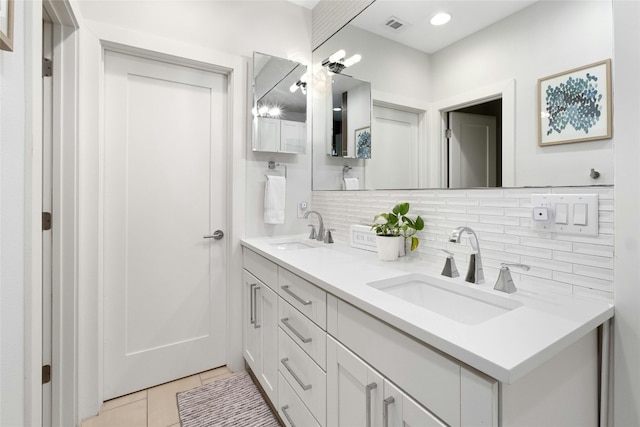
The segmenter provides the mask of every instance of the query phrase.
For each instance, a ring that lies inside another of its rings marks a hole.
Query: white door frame
[[[75,425],[76,414],[74,313],[75,309],[75,209],[75,155],[77,144],[77,89],[78,51],[77,22],[68,1],[43,0],[42,2],[25,2],[25,23],[31,30],[26,33],[25,48],[27,63],[25,80],[27,84],[26,141],[29,148],[26,152],[30,156],[26,168],[26,183],[25,194],[27,205],[25,225],[25,246],[30,249],[25,257],[25,389],[24,393],[25,425],[40,425],[42,421],[42,341],[43,337],[42,312],[42,199],[43,195],[42,180],[42,31],[43,7],[53,20],[54,70],[57,74],[53,84],[53,143],[56,150],[53,155],[54,208],[61,212],[52,223],[58,237],[54,237],[53,286],[57,287],[52,300],[53,323],[52,350],[52,375],[57,378],[52,391],[52,423],[58,425]]]
[[[83,58],[81,65],[81,135],[83,142],[78,161],[78,176],[80,184],[78,198],[79,219],[78,264],[80,291],[78,297],[78,388],[83,391],[78,395],[78,408],[79,420],[97,414],[103,399],[102,377],[104,365],[102,356],[103,308],[101,298],[103,290],[101,257],[102,191],[101,178],[103,171],[103,114],[104,50],[108,49],[225,74],[228,79],[228,114],[229,118],[227,152],[228,187],[226,194],[228,210],[227,215],[228,285],[227,298],[229,307],[241,307],[241,268],[242,262],[239,241],[244,235],[245,163],[245,144],[247,108],[246,84],[248,59],[149,35],[95,22],[85,22],[81,41]],[[241,310],[228,310],[228,348],[227,365],[233,370],[242,369],[242,343]]]
[[[448,112],[502,97],[502,187],[512,187],[516,185],[515,164],[515,80],[510,79],[458,95],[451,98],[433,103],[429,111],[429,136],[430,146],[428,187],[442,188],[447,181],[447,161],[445,148],[447,143],[446,133]]]

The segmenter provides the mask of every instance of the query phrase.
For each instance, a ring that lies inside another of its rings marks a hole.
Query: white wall
[[[101,42],[105,41],[174,57],[180,57],[203,64],[221,65],[233,70],[230,97],[233,101],[233,121],[230,125],[233,135],[232,189],[228,202],[232,204],[229,234],[231,264],[229,306],[240,305],[240,287],[233,286],[241,269],[241,254],[238,239],[247,235],[293,232],[300,230],[306,221],[294,220],[290,204],[287,210],[287,224],[269,229],[261,229],[264,173],[268,172],[267,161],[272,159],[289,165],[288,203],[310,198],[310,156],[253,154],[250,149],[249,90],[250,60],[254,50],[309,64],[310,28],[310,11],[285,1],[217,1],[213,2],[191,1],[134,2],[122,1],[82,1],[73,5],[81,22],[81,83],[79,177],[80,216],[79,221],[79,310],[78,323],[79,345],[79,415],[81,419],[95,414],[101,402],[101,301],[99,253],[99,178],[100,162],[99,139],[101,86]],[[230,363],[235,370],[241,367],[241,333],[239,312],[230,312]]]
[[[614,420],[616,426],[640,426],[640,339],[640,235],[640,167],[640,147],[638,143],[640,139],[640,84],[638,80],[640,73],[640,51],[637,44],[640,39],[640,3],[635,1],[614,0],[615,35],[615,52],[613,64],[614,84],[616,90],[614,94],[614,131],[616,136],[615,157],[615,219],[616,223],[615,248],[616,257],[615,276],[615,297],[616,311],[614,321]]]
[[[613,41],[610,36],[613,32],[612,6],[610,1],[581,2],[578,8],[574,2],[544,2],[539,2],[504,20],[432,55],[430,64],[432,81],[429,100],[436,102],[508,79],[515,79],[516,85],[515,182],[508,184],[513,186],[552,185],[600,185],[613,183],[613,146],[618,138],[614,133],[614,139],[543,147],[539,147],[537,141],[537,80],[543,77],[613,57]],[[589,172],[592,167],[602,173],[599,180],[590,179]],[[571,22],[572,31],[567,31],[566,22]],[[599,22],[600,26],[594,29],[593,22]]]
[[[24,2],[16,2],[14,21],[17,29],[14,35],[14,52],[0,51],[0,426],[24,426],[25,356],[24,294],[25,242],[25,163],[26,159],[25,134],[26,83],[25,78],[25,43],[24,32],[19,30],[26,22]]]

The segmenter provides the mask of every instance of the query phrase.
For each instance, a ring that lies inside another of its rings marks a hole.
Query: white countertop
[[[242,244],[341,299],[365,311],[427,344],[504,383],[513,383],[563,350],[614,315],[613,304],[546,292],[520,289],[511,295],[493,290],[494,278],[488,277],[484,285],[470,284],[464,281],[464,272],[460,271],[461,277],[451,279],[438,275],[442,265],[430,265],[411,256],[404,257],[395,262],[378,261],[376,253],[353,248],[339,243],[329,245],[318,242],[318,247],[296,250],[277,249],[272,243],[292,241],[315,243],[300,236],[282,236],[270,238],[250,238],[242,240]],[[476,325],[464,324],[391,296],[366,284],[378,280],[402,276],[409,273],[422,273],[450,281],[452,286],[469,286],[520,302],[522,306]]]

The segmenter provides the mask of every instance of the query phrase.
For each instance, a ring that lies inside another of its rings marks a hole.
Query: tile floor
[[[83,421],[80,427],[180,427],[177,404],[176,393],[192,389],[231,376],[232,372],[226,367],[222,367],[191,376],[105,402],[100,410],[98,415]]]

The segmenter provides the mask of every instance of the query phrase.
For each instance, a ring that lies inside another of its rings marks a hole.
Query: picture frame
[[[371,159],[371,135],[370,126],[366,127],[359,128],[354,131],[354,137],[356,152],[356,158],[361,159]]]
[[[538,115],[538,146],[545,146],[606,139],[612,138],[611,66],[611,59],[601,61],[538,79],[537,87]]]
[[[0,0],[0,50],[13,51],[14,16],[14,0]]]

